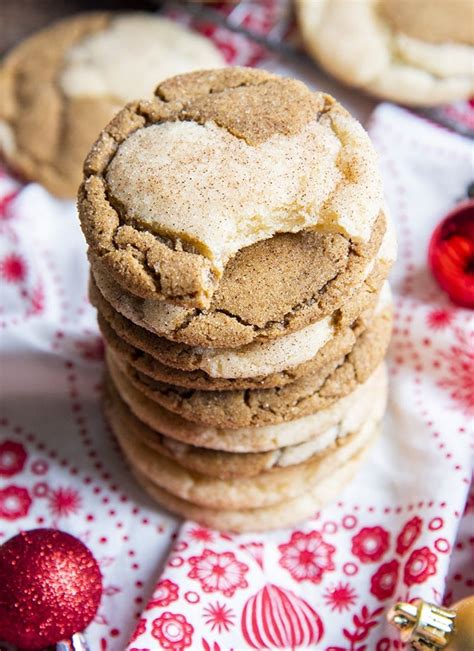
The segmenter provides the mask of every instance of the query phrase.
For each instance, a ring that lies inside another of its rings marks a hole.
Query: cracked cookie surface
[[[86,160],[84,181],[79,194],[79,212],[94,266],[102,265],[105,273],[137,298],[167,300],[192,308],[208,308],[216,293],[222,292],[222,280],[237,255],[278,234],[304,234],[307,260],[318,245],[317,236],[323,234],[334,238],[334,248],[370,248],[382,206],[382,190],[375,152],[365,131],[334,99],[321,93],[312,93],[299,81],[277,77],[263,71],[241,68],[230,68],[177,76],[159,85],[153,101],[132,103],[122,110],[101,134]]]
[[[158,485],[179,498],[200,506],[217,509],[233,509],[262,508],[300,495],[348,461],[371,441],[378,426],[377,422],[370,417],[359,430],[348,435],[338,445],[333,444],[322,454],[295,466],[276,467],[254,476],[225,479],[214,478],[185,468],[156,450],[151,448],[133,435],[131,431],[111,407],[106,405],[108,419],[130,465]]]
[[[324,432],[342,423],[348,430],[352,428],[354,422],[360,421],[360,410],[370,397],[386,386],[386,372],[383,364],[378,367],[366,382],[357,386],[355,390],[338,400],[328,407],[317,412],[292,421],[254,427],[253,426],[230,429],[187,420],[178,414],[168,410],[149,398],[132,384],[120,367],[109,357],[107,367],[111,381],[131,412],[151,429],[177,441],[194,446],[227,452],[250,453],[273,451],[279,448],[296,445],[318,437]]]
[[[374,315],[390,305],[391,299],[389,288],[387,284],[381,293],[374,293],[360,299],[359,295],[334,315],[292,334],[265,344],[252,344],[241,349],[231,349],[223,352],[189,348],[183,350],[176,346],[181,354],[177,358],[188,362],[188,369],[174,368],[162,360],[163,355],[157,357],[148,351],[156,352],[156,341],[150,336],[150,343],[147,347],[148,338],[142,337],[134,341],[133,326],[127,329],[127,323],[118,333],[113,324],[119,323],[117,319],[109,321],[100,311],[98,317],[99,327],[106,344],[120,359],[151,378],[181,387],[206,390],[224,390],[278,387],[291,383],[301,376],[313,373],[345,355],[351,350],[357,338],[370,323]],[[173,346],[164,344],[165,351],[171,353],[168,357],[173,357]],[[209,375],[209,366],[219,374]],[[250,370],[254,371],[250,376],[245,374]],[[226,374],[226,368],[231,373],[229,378]]]
[[[377,96],[405,104],[430,106],[470,98],[474,92],[474,40],[472,4],[470,0],[457,0],[453,2],[434,0],[361,0],[350,2],[346,0],[297,0],[297,13],[303,38],[308,50],[325,69],[343,82],[363,89]]]
[[[351,415],[347,415],[333,426],[318,433],[306,441],[269,451],[252,453],[235,453],[219,451],[183,443],[152,429],[139,420],[121,398],[110,377],[106,377],[106,398],[107,410],[110,414],[109,419],[115,422],[120,421],[122,427],[126,428],[128,434],[158,453],[172,460],[189,471],[220,479],[229,479],[241,477],[252,477],[272,469],[298,465],[319,458],[344,443],[345,437],[360,430],[366,420],[372,418],[378,421],[382,418],[387,398],[387,387],[386,376],[382,373],[378,373],[380,382],[374,391],[365,395],[363,400],[356,407]]]
[[[38,181],[54,194],[61,197],[75,198],[81,179],[84,158],[100,132],[128,100],[151,97],[158,82],[170,76],[200,68],[216,67],[224,64],[223,59],[211,41],[164,18],[138,12],[125,14],[110,12],[80,14],[61,21],[24,40],[6,56],[0,67],[0,149],[11,167],[29,180]],[[169,47],[173,47],[173,57],[169,56]]]
[[[104,298],[121,314],[134,323],[153,333],[178,343],[209,348],[233,348],[247,345],[254,341],[277,338],[299,330],[333,313],[365,283],[369,291],[378,290],[394,259],[393,235],[388,220],[382,212],[374,225],[372,237],[367,244],[353,244],[340,234],[302,232],[295,234],[280,234],[252,245],[238,252],[228,264],[209,308],[203,310],[188,308],[160,300],[139,298],[126,290],[111,277],[101,258],[90,253],[91,269],[96,284]]]
[[[312,374],[304,376],[285,386],[269,389],[254,389],[227,391],[206,391],[181,388],[154,380],[122,361],[109,350],[106,355],[120,366],[132,384],[153,401],[188,420],[222,427],[235,428],[264,425],[290,421],[326,408],[339,399],[350,393],[359,385],[365,382],[382,361],[390,339],[392,318],[390,309],[375,317],[370,325],[358,338],[352,349],[347,355]]]

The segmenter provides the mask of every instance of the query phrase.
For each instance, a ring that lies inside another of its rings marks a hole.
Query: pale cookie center
[[[182,241],[187,247],[209,258],[219,274],[231,256],[241,249],[280,232],[296,232],[306,229],[324,229],[342,233],[359,240],[367,241],[382,202],[382,196],[375,156],[365,133],[355,120],[335,119],[335,132],[327,123],[321,124],[315,119],[292,137],[274,135],[259,146],[252,146],[211,122],[201,125],[194,122],[165,122],[138,130],[123,142],[108,168],[107,179],[111,196],[121,204],[124,220],[162,236]],[[350,180],[344,179],[350,165]]]
[[[221,351],[205,349],[197,351],[203,355],[198,367],[204,371],[212,378],[235,378],[254,377],[276,373],[303,363],[313,358],[335,332],[331,322],[331,318],[327,317],[309,326],[298,331],[269,342],[257,342],[241,348]]]
[[[196,34],[189,32],[172,21],[147,14],[138,14],[118,17],[112,20],[106,29],[82,39],[67,52],[65,64],[60,80],[61,89],[69,96],[106,96],[117,100],[119,105],[132,100],[151,97],[158,83],[169,77],[202,68],[214,68],[223,66],[223,60],[210,41]]]

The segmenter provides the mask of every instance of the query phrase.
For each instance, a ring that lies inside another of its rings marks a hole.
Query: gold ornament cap
[[[452,605],[450,609],[445,608],[419,600],[409,603],[398,603],[388,613],[388,620],[399,629],[402,641],[410,643],[412,649],[419,651],[474,651],[474,594]]]
[[[454,631],[456,615],[455,611],[419,600],[415,600],[412,604],[401,602],[394,605],[387,615],[388,621],[399,629],[401,640],[406,643],[410,643],[416,651],[440,651],[446,648]]]

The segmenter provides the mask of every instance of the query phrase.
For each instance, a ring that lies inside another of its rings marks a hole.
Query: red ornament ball
[[[470,199],[460,204],[438,225],[433,234],[430,242],[428,258],[430,267],[435,278],[440,286],[448,295],[454,304],[464,307],[474,309],[474,200]]]
[[[96,614],[102,594],[102,580],[99,567],[91,552],[81,541],[67,533],[52,529],[36,529],[20,533],[0,546],[0,639],[28,650],[43,649],[62,640],[70,638],[76,633],[84,630]]]

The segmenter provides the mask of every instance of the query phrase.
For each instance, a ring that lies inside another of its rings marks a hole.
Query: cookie
[[[136,297],[169,301],[195,309],[208,309],[213,298],[217,317],[238,318],[245,322],[281,320],[283,316],[337,287],[339,293],[361,281],[366,262],[373,258],[383,236],[382,187],[376,154],[365,131],[334,99],[322,93],[313,93],[301,82],[254,69],[232,68],[179,75],[158,85],[154,100],[131,103],[104,129],[85,162],[85,175],[78,199],[79,214],[94,266],[101,262],[104,272]],[[230,312],[230,304],[239,302],[257,277],[264,283],[267,276],[269,296],[262,295],[243,313]],[[246,273],[240,275],[241,285],[232,296],[221,283],[225,270],[228,284],[237,266],[231,263],[239,253]],[[275,257],[280,260],[272,274],[267,264]],[[280,316],[268,316],[275,302]],[[287,275],[286,266],[293,266],[293,277]],[[227,327],[220,318],[216,327]],[[279,271],[284,277],[276,283]]]
[[[363,253],[361,247],[346,247],[340,235],[309,233],[278,235],[242,250],[228,264],[220,284],[209,308],[205,310],[190,309],[167,302],[136,297],[114,280],[100,260],[90,254],[92,276],[101,294],[115,310],[137,325],[163,338],[179,343],[206,348],[236,348],[258,341],[277,338],[302,329],[334,313],[353,296],[358,296],[361,301],[379,288],[387,276],[396,254],[395,239],[391,222],[382,214],[375,226],[371,247]],[[380,239],[386,227],[388,227],[380,244]],[[347,253],[347,267],[344,261]]]
[[[334,315],[294,333],[267,343],[250,345],[239,349],[232,349],[223,354],[214,350],[191,349],[195,361],[206,368],[186,371],[169,366],[158,359],[129,342],[128,331],[124,331],[124,339],[117,333],[109,321],[99,312],[98,317],[99,328],[106,344],[120,359],[153,379],[181,387],[206,390],[225,390],[278,387],[291,383],[301,376],[313,373],[350,352],[358,336],[369,324],[374,315],[391,304],[390,292],[386,284],[386,290],[380,294],[371,294],[372,304],[349,325],[345,325],[344,308]],[[209,370],[219,373],[222,377],[209,375]],[[350,315],[354,310],[353,306],[348,306]],[[245,372],[254,374],[249,377],[245,377]],[[231,377],[225,377],[226,371]]]
[[[230,348],[219,349],[200,346],[191,346],[161,337],[138,325],[115,309],[102,295],[92,274],[90,280],[89,296],[92,303],[114,331],[127,343],[149,354],[163,364],[184,371],[202,371],[208,378],[222,378],[231,379],[267,376],[307,362],[333,336],[343,328],[351,325],[360,314],[372,308],[377,298],[376,290],[390,269],[390,261],[378,258],[369,276],[353,293],[340,308],[330,315],[293,333],[282,335],[280,339],[264,340],[258,338],[251,343],[236,349]],[[121,303],[122,312],[127,311]]]
[[[143,474],[160,487],[179,498],[197,505],[213,509],[244,509],[265,507],[300,495],[344,464],[372,441],[378,428],[378,423],[371,419],[364,424],[359,431],[346,436],[338,445],[333,444],[321,455],[300,464],[286,467],[276,467],[252,477],[245,477],[229,479],[218,479],[193,471],[188,470],[168,457],[145,445],[133,435],[126,423],[119,418],[113,409],[108,409],[107,414],[113,433],[117,438],[128,462],[132,468]]]
[[[344,0],[297,0],[297,13],[304,42],[309,52],[323,68],[342,81],[379,97],[411,105],[429,106],[470,98],[474,92],[474,40],[472,4],[470,0],[457,0],[453,2],[434,0],[359,0],[355,3]]]
[[[303,494],[288,500],[263,508],[253,508],[238,510],[205,508],[186,501],[164,490],[142,473],[134,469],[133,472],[138,482],[147,493],[158,503],[170,511],[186,519],[195,521],[203,525],[213,529],[238,533],[257,532],[289,527],[313,516],[318,510],[338,497],[357,472],[365,457],[369,445],[366,449],[355,455],[341,467],[334,470],[331,474],[307,489]]]
[[[302,443],[264,452],[252,453],[232,453],[209,449],[183,443],[155,431],[140,421],[123,401],[109,376],[106,379],[106,396],[105,400],[106,410],[110,422],[120,424],[127,436],[132,437],[147,447],[172,460],[185,469],[211,478],[226,479],[253,477],[273,469],[294,466],[323,457],[345,441],[346,437],[361,429],[365,421],[372,419],[380,422],[385,410],[387,395],[386,382],[379,386],[358,405],[353,414],[347,415],[342,421]]]
[[[360,384],[365,382],[382,361],[390,339],[392,317],[389,309],[375,317],[370,325],[358,338],[350,353],[313,374],[304,376],[285,386],[269,389],[254,389],[227,391],[206,391],[181,388],[154,380],[137,370],[129,364],[124,363],[109,350],[106,355],[120,365],[129,380],[136,388],[158,404],[188,420],[231,429],[252,426],[257,427],[296,419],[326,408],[339,399],[350,393]]]
[[[51,192],[60,197],[75,198],[81,179],[84,158],[101,130],[127,101],[151,96],[158,82],[170,76],[200,68],[213,68],[224,65],[223,59],[211,41],[182,27],[174,22],[153,14],[137,13],[122,14],[110,12],[81,14],[61,21],[23,41],[5,58],[0,68],[0,149],[10,165],[28,179],[40,182]]]
[[[319,437],[329,430],[339,426],[348,431],[355,428],[365,415],[364,407],[374,394],[386,391],[387,379],[384,364],[375,370],[366,382],[357,387],[353,392],[335,402],[329,407],[320,411],[290,422],[258,427],[247,427],[235,429],[221,428],[187,420],[178,414],[166,409],[135,388],[120,367],[109,356],[108,363],[108,372],[115,388],[132,413],[152,430],[160,432],[167,437],[189,445],[228,452],[243,453],[252,453],[273,451],[279,448],[294,446]]]

